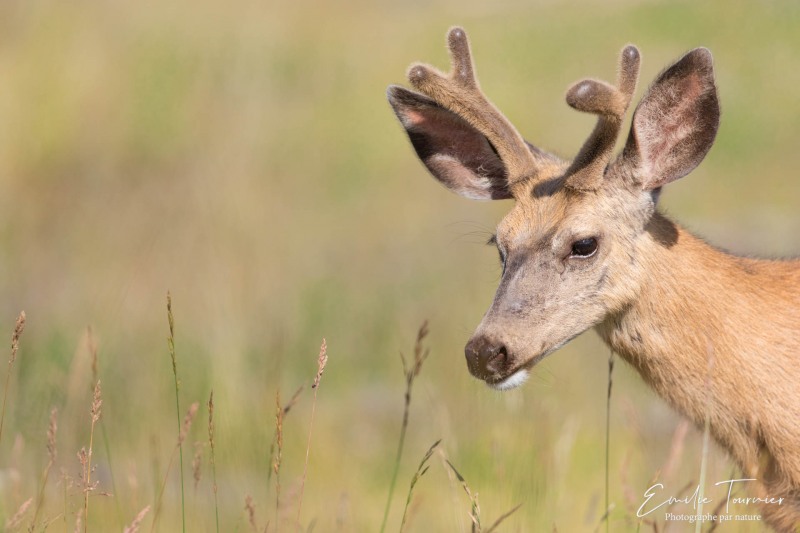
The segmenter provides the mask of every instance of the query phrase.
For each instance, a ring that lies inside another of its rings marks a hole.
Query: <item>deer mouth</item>
[[[529,360],[505,373],[505,377],[496,377],[492,376],[483,378],[485,382],[490,388],[500,391],[505,391],[517,388],[524,384],[529,378],[531,369],[543,359],[567,343],[573,337],[535,356]]]
[[[528,368],[520,368],[504,378],[498,380],[488,379],[484,380],[490,388],[501,391],[511,390],[520,386],[526,382],[530,374]]]
[[[504,391],[513,389],[519,387],[525,383],[529,377],[531,368],[550,352],[545,352],[518,366],[509,370],[504,376],[500,377],[491,376],[484,378],[485,383],[491,388],[500,391]]]

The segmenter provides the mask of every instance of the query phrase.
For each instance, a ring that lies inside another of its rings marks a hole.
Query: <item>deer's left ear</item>
[[[712,55],[706,48],[698,48],[691,51],[659,75],[638,106],[634,114],[631,131],[619,162],[630,169],[635,180],[644,190],[652,190],[685,176],[699,164],[712,146],[719,124],[720,111],[714,79]]]

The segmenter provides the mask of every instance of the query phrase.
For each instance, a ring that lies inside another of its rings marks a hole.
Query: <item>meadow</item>
[[[417,159],[384,98],[387,85],[402,82],[409,63],[420,60],[446,68],[445,31],[458,23],[469,32],[482,88],[531,141],[567,157],[577,152],[594,122],[563,103],[568,85],[587,76],[613,79],[618,51],[630,41],[644,56],[637,98],[660,70],[693,46],[706,46],[713,52],[723,115],[716,144],[698,170],[665,189],[660,206],[692,231],[735,253],[780,257],[800,254],[800,102],[800,4],[791,1],[711,2],[625,0],[576,2],[376,2],[156,0],[3,0],[0,9],[0,338],[11,339],[20,311],[27,315],[14,362],[0,372],[5,408],[0,443],[0,522],[10,531],[122,531],[146,507],[140,531],[209,531],[380,531],[403,421],[408,368],[416,354],[430,353],[414,379],[405,441],[385,530],[400,530],[410,482],[427,450],[440,439],[414,489],[403,531],[471,531],[473,504],[456,470],[479,503],[482,530],[519,505],[496,531],[693,531],[695,525],[635,520],[644,491],[658,479],[674,494],[698,484],[704,434],[685,424],[619,360],[614,368],[612,397],[607,411],[609,350],[589,331],[538,365],[527,386],[501,395],[468,376],[463,346],[492,298],[500,273],[496,251],[484,245],[509,202],[474,203],[454,196],[432,180]],[[706,455],[707,481],[736,475],[724,453],[713,446]],[[323,337],[329,358],[318,388],[313,388]],[[208,401],[213,389],[214,472],[210,460]],[[720,525],[720,531],[762,531],[757,522]],[[276,412],[281,411],[281,460],[276,469]],[[606,414],[610,415],[609,461],[606,469]],[[193,422],[182,427],[187,410],[197,401]],[[166,294],[170,294],[174,329],[170,332]],[[605,517],[607,471],[611,509]],[[11,521],[28,499],[18,524]]]

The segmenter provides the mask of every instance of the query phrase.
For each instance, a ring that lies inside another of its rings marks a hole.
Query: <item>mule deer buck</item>
[[[565,161],[526,142],[510,122],[488,101],[478,85],[465,30],[453,27],[447,36],[453,70],[448,75],[424,64],[412,64],[407,77],[418,93],[395,85],[388,88],[388,98],[420,159],[435,178],[458,195],[477,200],[515,199],[515,204],[497,227],[494,238],[502,263],[502,275],[494,300],[465,349],[468,371],[496,390],[522,385],[534,364],[592,326],[612,349],[633,366],[654,390],[679,412],[702,426],[708,414],[711,434],[733,457],[762,507],[763,519],[778,531],[792,530],[800,524],[800,261],[758,260],[732,256],[695,237],[656,209],[661,187],[688,174],[699,164],[713,144],[720,116],[710,51],[703,48],[693,49],[660,74],[638,104],[624,150],[613,158],[615,144],[637,83],[641,55],[633,45],[621,52],[617,85],[586,79],[570,87],[565,98],[572,108],[598,116],[596,126],[573,161]]]

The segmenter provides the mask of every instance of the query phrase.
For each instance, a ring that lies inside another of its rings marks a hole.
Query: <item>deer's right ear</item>
[[[467,198],[479,200],[506,199],[513,197],[507,187],[506,170],[504,164],[487,138],[465,120],[435,103],[431,98],[398,86],[390,86],[387,91],[387,97],[395,113],[405,129],[418,156],[434,177],[452,191]]]
[[[624,149],[621,162],[630,168],[636,181],[644,190],[654,190],[686,175],[700,163],[713,144],[719,123],[720,111],[714,79],[712,56],[706,48],[698,48],[689,52],[660,75],[646,93],[634,113],[630,136]]]

